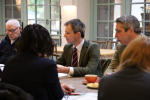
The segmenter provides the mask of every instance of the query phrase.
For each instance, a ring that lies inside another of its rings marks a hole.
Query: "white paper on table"
[[[69,96],[67,100],[77,100],[74,98],[82,97],[80,96]],[[67,99],[63,97],[62,100],[66,100]]]
[[[98,93],[86,93],[85,95],[79,96],[69,96],[68,100],[97,100],[98,96]],[[62,100],[66,100],[64,97]]]
[[[5,65],[4,64],[0,64],[0,67],[4,67]]]
[[[0,64],[0,69],[3,71],[5,65],[4,64]]]
[[[71,100],[97,100],[97,94],[99,93],[88,93],[84,95],[76,98],[74,99]]]
[[[0,69],[3,71],[4,67],[1,67]]]

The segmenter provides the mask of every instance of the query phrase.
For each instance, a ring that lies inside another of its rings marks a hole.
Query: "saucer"
[[[97,89],[99,86],[99,84],[97,83],[88,83],[87,86],[89,88]]]
[[[85,85],[86,85],[89,83],[85,80],[81,82]],[[95,83],[99,83],[99,81],[95,81],[97,82],[93,82]]]
[[[85,80],[81,82],[84,84],[85,86],[88,82]]]

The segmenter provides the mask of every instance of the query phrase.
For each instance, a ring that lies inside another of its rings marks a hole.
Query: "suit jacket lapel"
[[[83,59],[85,54],[88,47],[88,42],[85,38],[84,40],[84,43],[82,47],[80,55],[79,66],[81,66],[81,63]]]
[[[73,50],[73,44],[70,49],[68,51],[68,59],[67,57],[68,61],[68,64],[71,65],[73,64],[71,64],[72,60],[71,62],[72,58]]]

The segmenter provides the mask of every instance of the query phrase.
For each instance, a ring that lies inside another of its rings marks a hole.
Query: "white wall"
[[[85,25],[86,26],[85,37],[87,39],[89,39],[89,35],[90,25],[89,26],[90,22],[90,0],[71,0],[73,1],[73,5],[75,6],[68,8],[66,8],[66,6],[63,6],[62,7],[61,23],[62,31],[62,39],[61,37],[62,41],[62,46],[63,46],[67,43],[65,37],[64,39],[65,28],[64,23],[70,20],[75,18],[79,18]],[[66,0],[62,0],[63,2],[63,5],[64,5],[64,2],[67,2],[67,0],[65,1]]]
[[[63,6],[62,9],[61,22],[62,32],[61,36],[62,42],[62,46],[63,46],[67,43],[65,37],[64,39],[65,29],[64,23],[68,21],[69,20],[76,18],[77,18],[77,12],[76,14],[77,10],[77,7],[75,6]]]
[[[77,8],[77,18],[79,18],[83,23],[84,21],[85,27],[86,25],[85,38],[88,39],[89,39],[90,23],[90,0],[76,0],[78,1],[77,4],[78,5]]]

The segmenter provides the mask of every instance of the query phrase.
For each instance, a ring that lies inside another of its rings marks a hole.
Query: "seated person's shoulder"
[[[43,58],[39,61],[44,64],[53,65],[57,63],[54,61],[54,60],[46,58],[40,57]]]
[[[125,45],[121,45],[121,43],[119,41],[116,48],[118,52],[119,51],[123,51],[124,50],[126,46]]]
[[[5,44],[9,43],[10,39],[9,41],[9,38],[7,34],[4,39],[2,39],[0,43],[1,45],[5,45]]]
[[[126,47],[126,45],[121,45],[120,41],[119,43],[118,41],[117,47]]]
[[[112,79],[116,78],[116,77],[121,75],[117,72],[114,73],[112,73],[104,76],[99,80],[107,80],[112,81]]]
[[[98,47],[99,49],[99,47],[98,44],[91,41],[88,41],[90,49],[91,48],[93,48]]]
[[[74,44],[67,43],[66,45],[65,43],[64,49],[68,49],[72,47],[73,45]]]
[[[31,62],[33,64],[37,65],[37,67],[44,69],[57,69],[56,62],[53,60],[46,58],[41,57],[41,59],[33,62],[36,62],[36,64]]]

